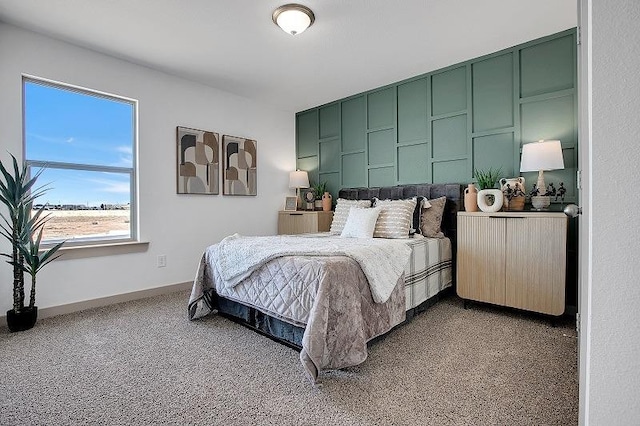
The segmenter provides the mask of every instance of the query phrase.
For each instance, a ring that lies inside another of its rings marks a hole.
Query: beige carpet
[[[0,425],[67,425],[90,424],[119,425],[174,424],[279,425],[577,425],[578,398],[576,333],[571,320],[552,328],[544,318],[478,305],[464,311],[460,299],[449,297],[370,347],[369,359],[359,367],[322,374],[323,386],[315,389],[304,376],[297,352],[216,315],[193,323],[186,320],[187,292],[163,296],[42,320],[32,330],[10,335],[5,328],[0,329]]]

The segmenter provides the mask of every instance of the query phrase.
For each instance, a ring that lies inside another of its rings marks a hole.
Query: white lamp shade
[[[315,17],[312,11],[307,7],[297,4],[287,4],[275,10],[272,16],[273,21],[284,31],[290,34],[295,35],[302,33],[314,22]]]
[[[296,171],[290,172],[289,177],[289,188],[307,188],[310,186],[309,183],[308,175],[307,171],[296,170]]]
[[[551,140],[549,141],[542,141],[524,144],[522,148],[521,164],[520,171],[522,172],[543,171],[564,169],[564,164],[560,140]]]

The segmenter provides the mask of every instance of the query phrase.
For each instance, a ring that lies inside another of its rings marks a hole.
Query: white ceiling
[[[314,11],[317,21],[304,33],[294,37],[280,30],[271,20],[271,11],[288,1],[276,0],[0,0],[0,20],[120,58],[147,66],[294,112],[437,69],[576,26],[577,21],[576,0],[299,0]]]

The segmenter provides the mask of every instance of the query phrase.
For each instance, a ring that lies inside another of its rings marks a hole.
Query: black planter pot
[[[7,311],[7,324],[10,331],[13,332],[24,331],[33,328],[36,322],[37,318],[37,307],[29,308],[31,307],[24,307],[21,311],[16,313],[14,309]]]

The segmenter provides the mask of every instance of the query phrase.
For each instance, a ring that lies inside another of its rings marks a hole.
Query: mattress
[[[405,268],[405,276],[404,280],[405,290],[406,309],[411,310],[442,291],[452,286],[452,248],[451,241],[447,238],[428,238],[417,236],[406,241],[412,249],[409,263]]]

